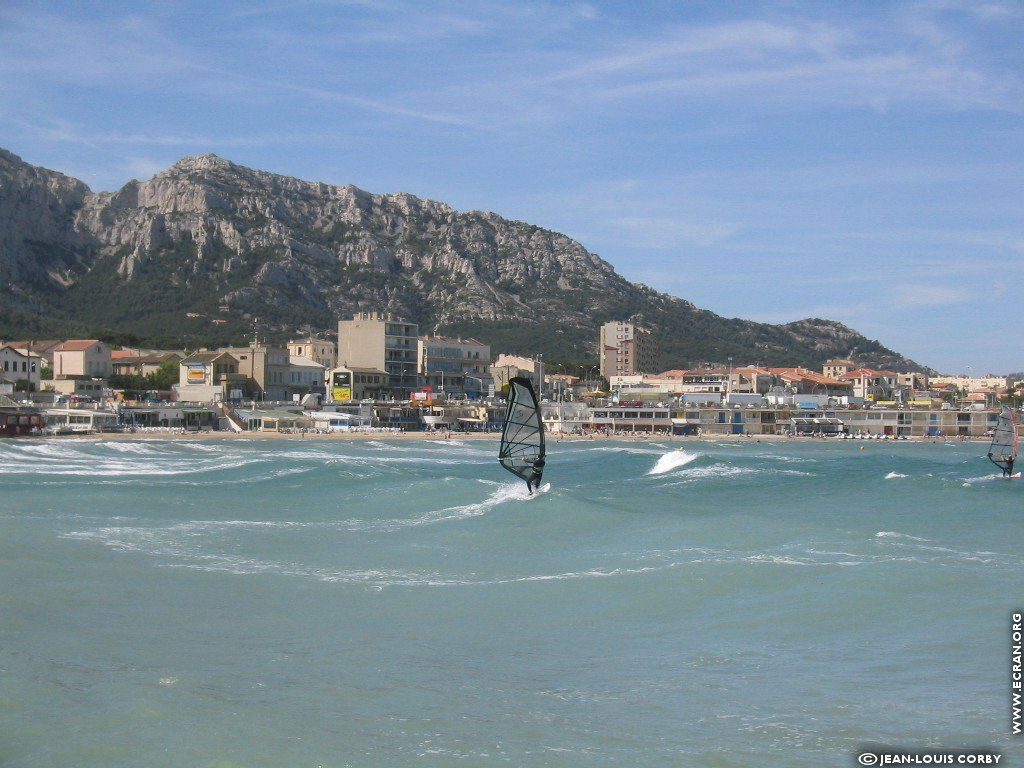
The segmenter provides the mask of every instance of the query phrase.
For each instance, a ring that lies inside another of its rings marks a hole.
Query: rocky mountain
[[[872,366],[920,370],[920,366],[837,322],[812,318],[779,326],[725,318],[621,277],[609,264],[564,235],[490,213],[457,211],[444,204],[401,193],[377,196],[354,187],[309,182],[243,167],[211,154],[187,157],[147,181],[132,181],[114,193],[92,193],[82,182],[29,164],[0,149],[0,337],[55,336],[156,339],[176,338],[185,343],[216,343],[246,336],[257,317],[261,334],[281,340],[303,328],[332,331],[338,320],[358,311],[384,311],[416,321],[424,331],[477,337],[501,351],[581,358],[595,356],[598,324],[626,317],[652,328],[659,339],[665,368],[727,360],[818,367],[826,358],[845,355]]]

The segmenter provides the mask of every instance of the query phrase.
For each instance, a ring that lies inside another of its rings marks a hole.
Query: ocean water
[[[293,440],[21,440],[0,442],[0,765],[26,768],[380,766],[850,766],[863,745],[994,748],[1004,753],[1001,765],[1024,765],[1020,737],[1010,737],[1010,615],[1024,609],[1024,483],[997,480],[981,443],[566,441],[549,445],[548,492],[535,497],[496,464],[494,441]]]

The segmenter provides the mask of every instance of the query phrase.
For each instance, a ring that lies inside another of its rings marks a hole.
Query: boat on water
[[[500,441],[498,461],[508,471],[524,480],[531,494],[540,487],[545,463],[545,453],[544,428],[537,396],[530,380],[524,377],[513,377],[509,382],[508,403]]]
[[[1015,412],[1008,406],[1003,405],[998,418],[987,457],[1001,470],[1004,477],[1015,477],[1013,470],[1019,446],[1018,423]]]

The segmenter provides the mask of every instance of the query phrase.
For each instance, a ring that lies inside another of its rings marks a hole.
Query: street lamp
[[[483,400],[483,382],[482,378],[468,375],[463,376],[464,381],[468,379],[475,380],[479,382],[479,391],[478,389],[479,399]]]

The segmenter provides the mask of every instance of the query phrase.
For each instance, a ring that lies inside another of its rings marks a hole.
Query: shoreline
[[[256,440],[331,441],[351,441],[382,440],[444,442],[468,440],[499,440],[499,432],[467,432],[435,433],[423,431],[375,432],[333,432],[327,433],[305,432],[235,432],[220,430],[192,431],[184,432],[172,429],[140,432],[99,432],[53,435],[21,435],[17,439],[67,439],[74,440],[91,439],[114,440],[195,440],[251,441]],[[807,436],[711,434],[702,435],[598,434],[589,435],[546,433],[547,443],[602,441],[699,443],[712,441],[749,442],[791,442],[800,443],[813,442],[869,444],[928,443],[988,443],[988,438],[929,437],[917,436],[897,439],[861,438],[847,439]]]

